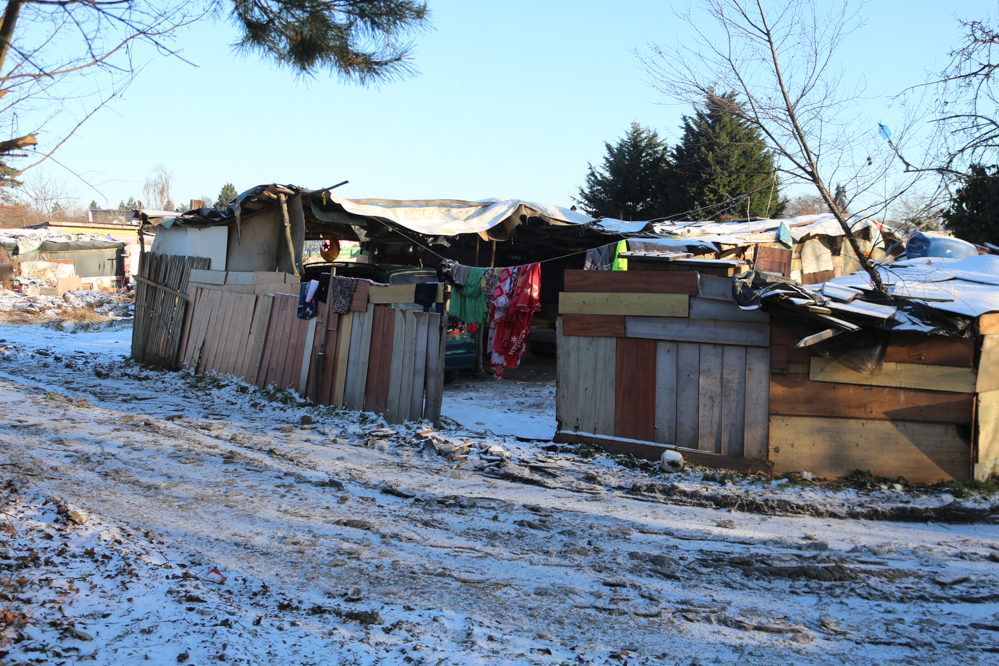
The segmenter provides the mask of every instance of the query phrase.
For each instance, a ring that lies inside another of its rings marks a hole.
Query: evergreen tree
[[[667,204],[665,179],[668,169],[668,148],[654,131],[633,122],[627,134],[614,145],[605,142],[606,154],[601,167],[595,169],[592,164],[588,165],[585,186],[579,189],[579,198],[575,199],[589,215],[596,217],[607,217],[628,220],[649,220],[666,216],[671,212]]]
[[[227,182],[221,189],[213,207],[216,210],[225,210],[229,202],[236,198],[239,194],[233,184]]]
[[[15,179],[13,177],[17,170],[7,165],[3,159],[0,159],[0,205],[13,205],[17,203],[15,190],[23,185],[23,182]]]
[[[999,167],[993,166],[971,165],[969,174],[951,202],[950,209],[943,214],[947,229],[960,238],[976,244],[990,243],[999,245]]]
[[[90,211],[91,210],[98,210],[99,206],[95,200],[92,200],[89,206]]]
[[[720,95],[709,94],[702,107],[696,109],[693,117],[684,116],[682,141],[672,150],[669,194],[674,212],[687,211],[688,218],[725,220],[753,217],[778,217],[783,207],[779,181],[775,179],[773,158],[760,131],[743,120],[739,115],[740,110],[735,93]],[[731,208],[716,205],[765,187]]]

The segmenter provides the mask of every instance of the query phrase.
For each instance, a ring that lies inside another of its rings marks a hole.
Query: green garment
[[[628,260],[625,258],[621,258],[618,256],[620,253],[628,251],[627,242],[626,240],[620,240],[615,250],[615,255],[612,267],[612,270],[617,271],[628,271]]]
[[[482,278],[486,268],[471,267],[466,283],[463,287],[455,286],[452,290],[448,313],[467,323],[479,323],[483,321],[485,310],[485,295],[482,291]]]

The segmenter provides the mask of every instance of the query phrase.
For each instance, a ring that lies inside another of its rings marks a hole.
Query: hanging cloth
[[[486,300],[482,288],[483,275],[487,269],[482,268],[470,267],[464,286],[452,289],[448,313],[466,323],[481,322],[485,313]]]
[[[498,295],[493,304],[494,316],[490,324],[490,347],[491,353],[489,365],[497,379],[501,378],[505,369],[518,367],[525,349],[533,313],[540,309],[540,263],[536,263],[522,266],[516,275],[510,275],[506,282],[502,273],[496,289]]]
[[[319,286],[319,282],[315,280],[307,282],[300,283],[300,297],[297,312],[297,318],[307,320],[315,318],[318,313],[318,300],[315,296]]]
[[[330,309],[332,313],[339,314],[344,314],[348,312],[351,305],[358,281],[357,279],[340,276],[331,276],[328,292],[328,297],[330,300]]]
[[[587,250],[585,259],[584,270],[611,270],[616,254],[616,244],[612,243],[603,246]]]
[[[619,255],[624,252],[628,252],[627,241],[625,240],[621,240],[617,244],[614,254],[614,258],[612,268],[615,271],[628,271],[628,262],[626,258],[621,258]]]

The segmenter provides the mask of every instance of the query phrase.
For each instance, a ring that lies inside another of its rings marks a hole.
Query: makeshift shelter
[[[0,242],[16,276],[34,280],[45,286],[55,287],[60,278],[79,277],[84,282],[93,285],[120,284],[125,275],[125,242],[113,240],[94,234],[54,232],[40,229],[2,229],[0,233]]]
[[[755,272],[740,280],[679,271],[621,273],[583,272],[567,274],[559,324],[558,441],[596,443],[609,449],[654,459],[666,448],[675,448],[697,463],[747,470],[806,471],[824,477],[844,476],[857,469],[913,482],[985,479],[999,468],[999,370],[999,256],[985,255],[960,260],[929,258],[901,260],[879,269],[893,296],[890,301],[873,290],[866,273],[858,273],[812,287]]]

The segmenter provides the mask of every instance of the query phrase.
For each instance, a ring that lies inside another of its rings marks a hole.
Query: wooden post
[[[282,215],[282,220],[284,228],[286,244],[287,244],[293,272],[296,277],[300,277],[300,273],[295,258],[295,253],[292,236],[286,196],[284,193],[279,193],[278,197],[280,204]]]

